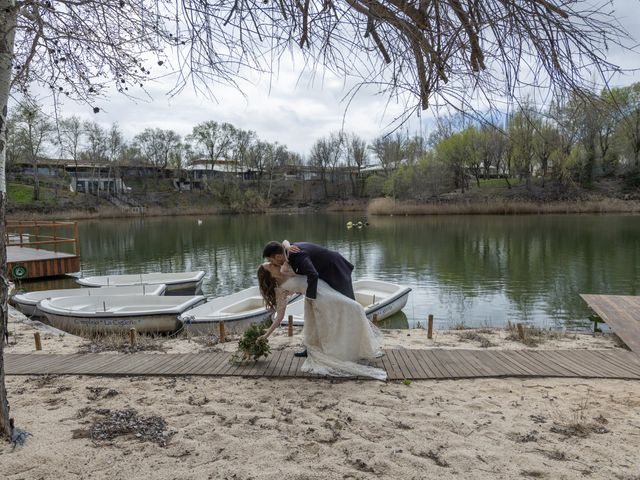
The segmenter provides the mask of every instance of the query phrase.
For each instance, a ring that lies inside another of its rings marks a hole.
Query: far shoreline
[[[322,212],[331,213],[344,213],[353,212],[368,216],[425,216],[448,215],[530,215],[553,214],[640,214],[640,201],[606,197],[589,199],[579,199],[568,201],[545,201],[536,202],[527,200],[462,198],[446,201],[420,202],[397,201],[390,198],[376,198],[364,201],[356,200],[340,201],[318,204],[296,206],[292,205],[255,209],[235,209],[197,206],[192,208],[151,206],[137,209],[125,209],[109,205],[88,209],[73,209],[59,210],[49,207],[15,210],[7,212],[7,219],[15,221],[26,220],[49,220],[53,218],[60,220],[84,220],[152,217],[254,214],[306,214]]]

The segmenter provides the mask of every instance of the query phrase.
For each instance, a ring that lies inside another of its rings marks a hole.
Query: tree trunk
[[[0,350],[0,438],[10,438],[12,428],[10,419],[7,394],[5,384],[4,361],[4,346],[5,342],[8,338],[8,332],[7,328],[8,320],[8,307],[7,303],[8,291],[8,284],[6,259],[5,228],[5,212],[6,196],[5,192],[0,192],[0,218],[2,218],[0,225],[0,237],[3,240],[0,249]]]
[[[8,287],[6,257],[5,226],[6,198],[6,183],[5,176],[8,103],[11,78],[11,71],[14,39],[17,17],[17,8],[14,0],[0,0],[0,49],[0,438],[10,438],[12,428],[10,418],[4,376],[4,343],[7,336],[7,303]]]

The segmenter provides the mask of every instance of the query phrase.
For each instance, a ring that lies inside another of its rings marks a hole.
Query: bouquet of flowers
[[[241,363],[251,358],[256,361],[262,356],[267,357],[270,352],[270,347],[267,339],[257,339],[266,332],[266,327],[256,324],[252,324],[244,333],[238,344],[238,349],[231,358],[232,363]]]

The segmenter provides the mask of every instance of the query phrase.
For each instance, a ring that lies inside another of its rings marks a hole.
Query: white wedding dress
[[[380,348],[381,333],[366,317],[364,309],[360,304],[331,288],[326,282],[319,280],[316,301],[305,300],[303,336],[308,355],[302,367],[304,372],[322,375],[345,377],[356,376],[371,377],[381,380],[388,379],[385,370],[360,363],[366,363],[383,355]],[[295,275],[284,282],[277,291],[278,313],[286,307],[286,298],[294,292],[305,294],[307,287],[307,278],[302,275]]]

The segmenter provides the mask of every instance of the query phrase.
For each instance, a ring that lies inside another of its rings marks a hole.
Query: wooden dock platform
[[[51,221],[45,222],[27,221],[7,222],[6,234],[7,256],[7,271],[13,281],[62,275],[80,271],[79,239],[78,235],[77,222],[65,222]]]
[[[610,350],[479,350],[437,349],[427,350],[405,349],[388,349],[382,358],[377,361],[378,366],[386,370],[389,380],[457,379],[515,377],[525,378],[544,377],[632,379],[640,381],[640,357],[633,353],[622,349]],[[304,378],[317,377],[300,371],[305,359],[294,357],[291,351],[276,351],[266,359],[241,365],[235,365],[229,362],[231,353],[174,354],[150,353],[118,354],[5,354],[5,370],[7,375],[83,375],[106,376],[222,376]]]
[[[581,298],[586,302],[597,315],[601,317],[604,321],[611,329],[629,348],[632,351],[640,354],[640,296],[603,295],[591,294],[580,294]]]

